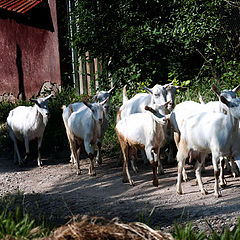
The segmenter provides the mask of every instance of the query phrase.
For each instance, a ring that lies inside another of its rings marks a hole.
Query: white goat
[[[117,122],[126,117],[127,117],[132,114],[146,112],[145,107],[145,106],[149,106],[152,107],[153,105],[158,106],[164,105],[167,101],[166,100],[166,96],[167,92],[165,88],[163,86],[156,84],[153,88],[149,88],[143,87],[145,90],[149,92],[149,94],[147,93],[139,93],[135,95],[135,96],[128,100],[126,93],[126,86],[124,86],[123,91],[123,105],[122,105],[117,113]],[[145,153],[144,150],[141,150],[141,156],[145,163],[147,162],[147,158]],[[135,161],[131,160],[131,164],[134,171],[134,173],[138,171],[136,166]],[[161,164],[160,169],[163,169]],[[137,156],[137,154],[134,155]]]
[[[101,138],[102,132],[101,127],[104,121],[104,111],[103,107],[109,99],[108,97],[107,99],[100,103],[93,103],[91,104],[86,102],[78,103],[78,111],[73,111],[74,104],[71,104],[67,107],[63,105],[63,112],[62,116],[65,123],[66,119],[66,130],[70,146],[71,154],[73,161],[76,165],[77,173],[79,176],[80,172],[79,159],[80,151],[85,149],[87,154],[90,159],[89,171],[89,175],[92,176],[96,175],[93,159],[94,159],[94,151],[97,140]]]
[[[182,172],[185,162],[185,160],[188,156],[191,150],[200,152],[204,154],[212,153],[212,161],[214,169],[215,182],[214,193],[216,197],[220,196],[219,184],[218,182],[219,174],[218,165],[217,163],[220,157],[232,155],[235,160],[240,161],[240,156],[239,147],[237,142],[238,138],[238,131],[240,115],[240,98],[236,99],[232,99],[232,101],[228,101],[225,97],[221,96],[220,99],[228,108],[229,114],[205,112],[200,113],[189,117],[184,120],[181,127],[181,136],[178,148],[177,158],[178,162],[177,192],[181,195],[182,191],[181,182]],[[197,160],[196,176],[202,195],[207,193],[203,186],[201,175],[201,164]]]
[[[203,101],[201,95],[199,99],[202,105],[203,103],[207,111],[212,112],[221,112],[225,113],[229,110],[228,109],[225,104],[224,104],[220,101],[211,101],[207,103],[206,103]],[[219,91],[215,85],[212,86],[212,87],[215,93],[219,96],[223,96],[229,101],[237,97],[237,93],[240,89],[240,85],[231,90],[227,90]]]
[[[98,164],[101,164],[102,162],[102,157],[101,152],[102,142],[103,138],[108,126],[108,114],[110,107],[110,101],[106,101],[104,105],[103,104],[104,114],[103,122],[101,126],[101,134],[97,140],[97,153],[96,160]],[[79,110],[83,105],[84,104],[80,102],[76,102],[76,103],[71,104],[71,111],[67,106],[65,109],[63,113],[63,119],[66,130],[67,136],[69,140],[68,131],[68,119],[73,111],[74,112]],[[98,103],[103,102],[108,98],[110,99],[111,94],[114,88],[114,87],[107,91],[98,91],[94,97],[94,102]],[[74,163],[72,154],[71,157],[71,162]]]
[[[152,89],[145,88],[150,94],[145,93],[141,93],[137,94],[129,100],[126,95],[126,86],[124,86],[123,91],[123,104],[118,112],[117,118],[117,122],[124,117],[129,116],[130,114],[146,112],[144,108],[147,105],[151,106],[153,104],[162,105],[168,102],[167,108],[165,114],[169,113],[175,105],[175,94],[177,89],[182,87],[172,85],[172,82],[163,86],[159,85],[155,85]],[[169,142],[169,147],[168,162],[172,162],[174,147],[173,137],[173,133],[171,129],[170,123],[168,123],[166,138],[166,141]],[[158,173],[163,175],[164,171],[160,159],[159,160]],[[135,173],[137,170],[136,166],[135,161],[131,161],[132,167]],[[145,162],[147,162],[146,156],[143,150],[141,150],[141,155]]]
[[[235,166],[234,162],[232,158],[230,158],[230,163],[226,157],[222,159],[220,161],[220,186],[222,186],[226,185],[226,181],[225,181],[223,173],[224,162],[224,160],[228,170],[229,171],[231,170],[234,179],[238,173],[238,172]],[[225,104],[224,104],[220,101],[211,101],[207,103],[204,102],[201,96],[200,97],[199,99],[202,105],[203,103],[206,110],[206,111],[213,112],[217,112],[228,113],[228,109]],[[240,85],[231,90],[224,90],[220,92],[214,84],[212,87],[214,91],[219,97],[222,96],[223,96],[229,101],[237,97],[237,91],[239,91],[240,89]]]
[[[28,106],[29,107],[23,106],[19,106],[12,110],[10,112],[8,116],[7,121],[9,132],[10,137],[14,144],[14,158],[15,164],[18,160],[19,165],[23,165],[23,161],[21,158],[17,144],[17,140],[24,142],[25,146],[26,154],[24,161],[26,161],[30,153],[29,148],[29,141],[36,139],[38,140],[38,166],[42,165],[40,150],[42,142],[43,134],[49,118],[48,99],[53,95],[50,95],[44,98],[32,99],[29,100],[35,103],[34,107]]]
[[[198,113],[205,112],[227,112],[228,110],[227,106],[219,101],[213,101],[206,104],[203,101],[201,97],[200,101],[202,104],[192,101],[186,101],[179,104],[177,104],[172,113],[171,117],[171,121],[175,120],[178,127],[177,131],[174,132],[174,138],[177,148],[180,140],[181,130],[181,125],[184,120],[190,116],[191,116]],[[226,99],[231,100],[232,98],[236,98],[236,93],[239,89],[239,86],[235,88],[232,90],[224,90],[220,92],[214,84],[212,87],[215,93],[220,97],[220,96],[224,96]],[[197,153],[193,151],[191,151],[189,155],[190,159],[194,158],[194,156],[198,156],[196,160],[200,161],[201,158],[203,160],[204,156],[201,156],[201,153]],[[221,173],[220,184],[221,186],[225,185],[225,182],[222,176],[222,170],[221,168]],[[188,178],[184,167],[183,169],[183,178],[186,182]],[[234,176],[236,171],[233,167],[232,171]],[[230,164],[233,166],[233,163]]]
[[[160,108],[158,105],[157,111],[150,107],[145,106],[145,110],[149,111],[151,112],[138,113],[132,114],[120,120],[117,124],[115,129],[120,143],[123,156],[124,160],[123,173],[123,182],[129,181],[130,185],[134,185],[128,170],[128,159],[132,152],[130,151],[136,152],[137,149],[144,149],[146,153],[148,159],[152,166],[153,172],[153,185],[158,187],[157,169],[160,149],[165,141],[165,136],[167,120],[163,113],[164,113],[166,106],[162,104]]]
[[[126,95],[123,95],[123,104],[120,108],[117,115],[117,122],[125,117],[129,116],[130,114],[147,112],[146,111],[144,106],[148,106],[152,107],[155,104],[161,106],[159,105],[163,105],[167,102],[166,97],[167,92],[165,88],[162,86],[157,84],[152,88],[144,88],[150,93],[139,93],[137,94],[132,98],[128,100],[127,99]]]

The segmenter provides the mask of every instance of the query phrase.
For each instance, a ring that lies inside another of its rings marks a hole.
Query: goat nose
[[[101,117],[99,120],[99,121],[101,124],[103,120],[102,119]]]
[[[49,119],[51,115],[49,114],[51,113],[46,113],[46,114]]]

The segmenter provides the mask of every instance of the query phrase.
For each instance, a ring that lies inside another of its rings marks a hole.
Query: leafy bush
[[[30,214],[26,212],[23,205],[21,201],[22,194],[18,193],[15,197],[10,195],[0,199],[0,238],[2,239],[6,237],[13,239],[15,238],[22,239],[29,239],[42,237],[46,235],[49,231],[45,226],[44,220],[40,217],[36,219]]]
[[[174,229],[173,236],[175,240],[202,240],[207,238],[203,232],[197,233],[194,230],[191,223],[189,223],[185,226],[179,224],[175,222],[174,225]]]

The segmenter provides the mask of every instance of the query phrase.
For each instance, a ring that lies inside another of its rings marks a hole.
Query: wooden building
[[[57,19],[56,6],[56,0],[0,0],[0,96],[6,93],[22,99],[28,99],[34,95],[36,96],[43,83],[47,81],[61,85],[60,63]]]

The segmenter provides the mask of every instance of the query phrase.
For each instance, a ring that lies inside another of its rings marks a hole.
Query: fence
[[[90,54],[87,52],[86,54],[82,56],[77,59],[77,63],[75,63],[74,71],[75,75],[74,85],[77,94],[86,94],[90,95],[94,92],[99,89],[99,80],[105,79],[104,78],[103,74],[106,74],[105,78],[107,78],[107,74],[103,71],[104,67],[103,61],[101,59],[97,58],[91,58]],[[112,87],[112,80],[111,82],[109,87]]]

